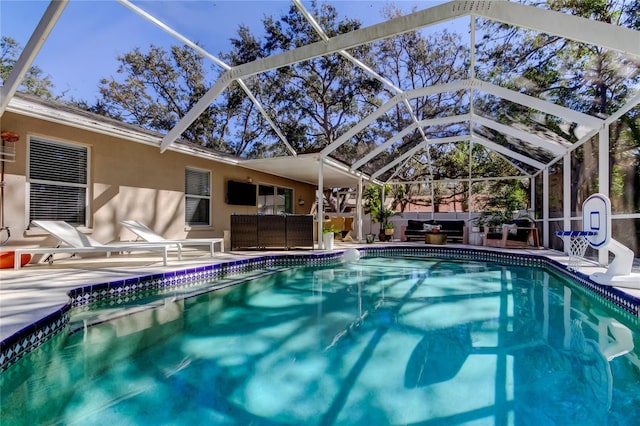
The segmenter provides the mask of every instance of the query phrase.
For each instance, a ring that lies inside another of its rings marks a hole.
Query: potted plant
[[[333,250],[334,246],[334,234],[339,231],[332,225],[328,225],[323,228],[323,233],[322,237],[323,241],[324,249],[329,250]]]
[[[375,238],[375,235],[372,231],[372,224],[374,221],[374,212],[379,208],[380,204],[380,196],[379,187],[375,185],[369,185],[365,190],[362,196],[363,200],[363,206],[365,214],[370,215],[369,228],[369,233],[365,235],[366,242],[370,244],[374,242]]]
[[[387,222],[384,226],[384,231],[386,236],[388,237],[392,237],[395,231],[394,224],[390,222]]]
[[[391,209],[383,206],[380,206],[372,211],[372,215],[375,222],[380,223],[380,228],[379,237],[380,241],[386,241],[391,239],[390,235],[393,235],[393,224],[389,222],[389,218],[393,216],[398,215],[398,213]],[[389,229],[390,234],[387,234],[387,229]]]
[[[484,227],[489,221],[491,217],[491,212],[482,211],[480,215],[470,220],[471,226],[471,232],[484,232]]]

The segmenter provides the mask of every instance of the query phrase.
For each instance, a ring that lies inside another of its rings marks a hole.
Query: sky
[[[114,0],[71,0],[34,62],[54,82],[54,94],[61,95],[66,99],[84,100],[91,104],[98,98],[97,87],[100,79],[117,75],[117,57],[138,47],[145,52],[151,44],[167,48],[181,42]],[[133,3],[157,17],[174,30],[198,43],[215,56],[230,50],[230,38],[234,36],[240,25],[246,25],[258,35],[264,16],[272,15],[278,17],[287,12],[292,3],[284,0],[215,0],[211,1],[199,0],[152,0]],[[24,48],[50,2],[42,0],[0,0],[0,35],[12,37]],[[367,27],[382,21],[382,9],[390,3],[386,1],[343,0],[329,2],[335,6],[341,17],[357,18]],[[397,0],[392,2],[405,12],[434,6],[444,1]],[[307,10],[311,10],[310,1],[302,1]]]

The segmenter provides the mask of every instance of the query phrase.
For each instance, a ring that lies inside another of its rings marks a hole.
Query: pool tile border
[[[64,307],[42,319],[26,327],[0,342],[0,375],[20,359],[63,330],[69,323],[72,309],[88,309],[92,303],[112,301],[116,304],[142,297],[150,292],[155,292],[195,286],[202,281],[260,268],[330,265],[340,260],[345,250],[332,252],[267,255],[254,258],[232,261],[158,274],[149,275],[84,286],[68,291],[70,301]],[[621,308],[626,314],[628,320],[636,322],[640,316],[640,299],[614,288],[593,283],[586,275],[568,271],[565,265],[541,255],[525,253],[512,253],[469,248],[461,248],[406,246],[395,246],[391,247],[362,247],[358,249],[363,257],[385,255],[414,255],[429,258],[441,258],[476,261],[485,261],[518,266],[547,267],[561,274],[567,275],[580,285],[575,287],[584,295],[592,297],[601,296],[598,300],[608,306]]]

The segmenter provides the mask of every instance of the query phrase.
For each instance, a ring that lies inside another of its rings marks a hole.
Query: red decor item
[[[20,138],[18,134],[14,132],[7,131],[3,131],[2,133],[1,131],[1,137],[2,141],[9,142],[17,142]]]
[[[9,269],[14,267],[15,252],[13,250],[8,252],[0,252],[0,269]],[[31,259],[31,254],[21,254],[21,266],[26,265]]]

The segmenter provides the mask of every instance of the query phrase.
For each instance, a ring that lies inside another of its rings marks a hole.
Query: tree
[[[370,77],[341,55],[334,54],[276,69],[253,77],[251,87],[294,149],[301,153],[321,149],[337,139],[346,129],[354,124],[371,109],[366,105],[381,85],[378,81]],[[234,49],[226,58],[234,63],[251,60],[285,51],[320,40],[320,36],[296,7],[292,6],[288,13],[277,20],[267,16],[263,21],[266,38],[259,44],[246,27],[240,29],[239,38],[233,40]],[[325,3],[320,6],[314,0],[311,10],[320,25],[329,37],[354,30],[361,26],[357,20],[340,20],[334,7]],[[253,156],[259,152],[264,155],[276,155],[282,152],[282,145],[270,146],[254,144],[246,155]],[[351,162],[357,153],[347,144],[340,148],[336,154],[344,161]],[[367,48],[362,48],[350,53],[361,59],[367,54]]]
[[[391,37],[377,42],[372,50],[375,58],[371,66],[395,86],[405,91],[442,84],[466,78],[468,73],[469,52],[458,35],[445,30],[429,34],[413,31]],[[415,119],[422,120],[464,112],[464,98],[457,93],[442,93],[438,95],[414,97],[408,101],[411,106],[410,111],[404,103],[398,103],[376,123],[378,139],[386,140],[412,124]],[[382,180],[388,179],[394,173],[401,180],[430,180],[435,173],[444,176],[457,174],[459,170],[468,170],[468,166],[461,169],[447,164],[447,157],[456,155],[456,149],[435,145],[428,148],[429,155],[424,151],[416,153],[400,171],[390,170],[381,176]],[[375,157],[363,170],[371,173],[424,141],[423,133],[416,129],[394,144],[393,148]],[[394,186],[394,192],[398,194],[396,204],[403,212],[408,204],[425,204],[424,198],[420,197],[406,184]],[[434,126],[424,129],[428,138],[452,136],[459,134],[459,126]],[[395,6],[389,6],[383,12],[385,19],[392,19],[401,16],[402,12]],[[388,86],[384,86],[381,99],[388,99],[396,95],[397,91]],[[445,168],[447,172],[439,173],[434,168],[439,157],[442,161],[440,166]],[[373,144],[368,147],[367,151],[373,150],[377,145]]]
[[[481,78],[512,88],[518,88],[526,93],[594,116],[605,117],[620,108],[627,99],[632,88],[640,83],[640,64],[620,53],[571,41],[551,34],[543,34],[489,21],[482,21],[480,27],[485,33],[478,46],[479,63],[486,63],[485,67],[479,67],[478,74]],[[637,29],[640,23],[638,2],[630,2],[611,0],[545,2],[531,1],[534,5],[605,22]],[[523,124],[533,131],[549,132],[569,142],[577,141],[575,123],[564,123],[557,117],[550,116],[543,111],[532,111],[524,107],[486,97],[484,104],[486,110],[503,122],[509,124],[515,122]],[[615,183],[620,169],[616,163],[622,161],[627,166],[640,170],[638,151],[640,140],[632,128],[637,127],[638,114],[637,109],[628,113],[610,126],[610,180]],[[586,144],[574,151],[576,160],[572,162],[572,196],[574,211],[581,202],[580,191],[583,198],[593,191],[586,167],[596,167],[586,150],[590,147]]]
[[[19,87],[20,91],[50,100],[54,97],[52,91],[54,86],[49,76],[44,74],[40,68],[32,65],[27,71]],[[3,36],[0,40],[0,78],[4,84],[12,71],[19,57],[20,52],[22,48],[16,40],[7,36]]]
[[[152,45],[146,53],[138,48],[117,58],[120,63],[117,73],[124,75],[123,79],[103,78],[100,82],[101,106],[100,110],[106,111],[107,115],[119,117],[126,121],[148,129],[166,132],[173,128],[188,112],[209,88],[205,81],[205,72],[202,57],[187,46],[172,46],[169,53],[160,47]],[[223,125],[215,118],[222,113],[212,105],[196,119],[181,136],[194,143],[227,151],[228,148],[221,137]]]
[[[224,124],[222,135],[227,140],[233,154],[239,157],[259,158],[270,152],[285,153],[286,147],[282,144],[271,147],[277,140],[277,136],[260,112],[255,104],[240,84],[234,82],[223,94],[219,109],[224,113],[221,117]],[[248,27],[241,25],[238,29],[236,38],[231,38],[232,48],[231,52],[221,54],[221,59],[233,66],[253,61],[265,56],[259,40],[253,35]],[[253,93],[260,93],[260,79],[256,77],[250,77],[242,80],[246,87]],[[285,130],[285,137],[290,141],[291,135]]]

